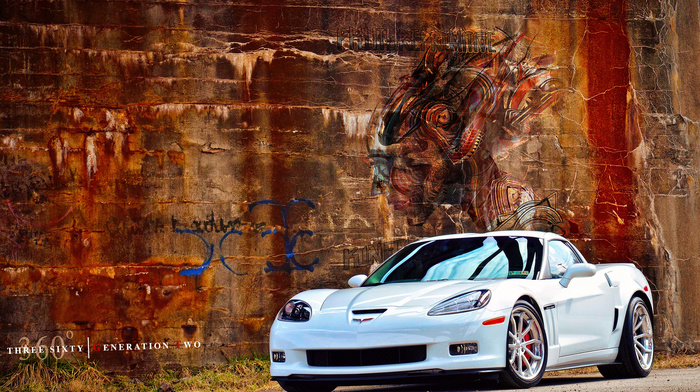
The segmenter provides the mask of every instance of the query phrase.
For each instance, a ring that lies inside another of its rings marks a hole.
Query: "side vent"
[[[550,345],[559,345],[558,336],[558,332],[557,330],[555,304],[550,304],[545,306],[544,307],[544,312],[543,316],[545,324],[545,329],[547,333],[547,340]]]
[[[354,310],[351,312],[355,315],[377,314],[382,314],[388,309],[365,309],[363,310]]]
[[[614,332],[617,328],[617,327],[619,316],[619,309],[616,307],[615,306],[614,313],[613,330]]]

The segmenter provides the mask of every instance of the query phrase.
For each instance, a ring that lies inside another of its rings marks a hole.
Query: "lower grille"
[[[321,367],[362,366],[368,366],[411,363],[424,361],[426,358],[426,345],[411,346],[352,350],[307,350],[307,361],[309,366]]]

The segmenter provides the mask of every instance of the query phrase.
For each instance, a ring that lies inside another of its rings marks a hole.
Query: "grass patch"
[[[264,388],[272,388],[277,384],[270,382],[269,367],[269,359],[262,357],[233,359],[229,364],[198,369],[184,369],[179,372],[168,371],[132,378],[120,375],[109,375],[102,371],[94,363],[47,360],[41,361],[36,359],[20,362],[14,371],[0,380],[0,392],[90,392],[94,391],[123,392],[223,391],[254,391]]]
[[[655,356],[654,368],[670,369],[700,367],[700,354],[673,354],[657,353]]]
[[[187,369],[183,370],[181,376],[173,386],[174,390],[193,391],[193,392],[204,391],[254,391],[270,385],[269,364],[268,358],[256,358],[248,359],[244,358],[231,361],[228,365],[206,368],[196,371],[190,375]]]
[[[34,392],[63,391],[76,392],[102,390],[110,380],[105,374],[90,363],[84,362],[70,362],[64,361],[31,359],[19,363],[15,371],[0,381],[0,391],[29,391]]]
[[[236,358],[228,364],[197,369],[183,368],[180,372],[168,371],[132,378],[120,375],[109,375],[100,370],[94,363],[47,360],[43,361],[33,360],[20,362],[12,373],[0,379],[0,392],[89,392],[96,391],[119,392],[215,392],[232,391],[249,392],[264,389],[279,389],[277,383],[270,381],[269,370],[269,359],[265,357],[254,357],[250,358]],[[700,354],[675,354],[657,353],[653,369],[667,369],[700,367]],[[596,367],[581,368],[547,373],[550,376],[567,376],[593,374],[598,372]]]

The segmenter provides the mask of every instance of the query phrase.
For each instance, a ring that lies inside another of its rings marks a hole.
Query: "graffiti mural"
[[[361,247],[356,247],[343,249],[343,270],[349,270],[353,268],[360,268],[377,266],[383,262],[400,249],[407,245],[410,241],[407,239],[397,239],[390,241],[380,241]]]
[[[530,132],[530,120],[551,105],[563,90],[561,84],[551,76],[548,67],[552,61],[549,56],[532,56],[529,47],[531,40],[520,34],[512,36],[496,30],[490,50],[462,51],[444,43],[438,32],[429,36],[421,60],[410,75],[406,76],[381,109],[374,112],[368,146],[373,166],[372,195],[385,193],[395,209],[405,211],[409,225],[422,225],[440,204],[452,205],[467,213],[478,229],[485,230],[522,229],[559,230],[562,220],[556,209],[554,194],[541,200],[527,183],[499,169],[494,157],[522,143]]]
[[[244,223],[241,219],[231,220],[226,223],[220,217],[218,227],[213,212],[206,221],[192,220],[191,225],[192,229],[181,226],[180,221],[172,216],[173,233],[196,236],[206,248],[202,264],[196,267],[183,269],[180,274],[184,276],[194,276],[201,275],[206,269],[210,268],[215,255],[224,267],[236,276],[243,276],[248,274],[238,272],[226,261],[229,257],[225,254],[224,245],[227,239],[233,235],[240,236],[244,234],[243,228]],[[319,264],[320,259],[316,258],[309,264],[302,264],[297,262],[294,250],[299,239],[305,236],[313,236],[313,232],[309,230],[299,230],[295,232],[291,232],[288,220],[290,208],[299,203],[306,205],[311,209],[315,209],[314,203],[307,199],[294,199],[283,205],[273,200],[265,199],[251,203],[248,207],[248,212],[252,212],[255,208],[267,205],[275,207],[279,211],[282,221],[282,227],[275,227],[265,230],[260,230],[267,225],[263,222],[257,223],[245,223],[245,226],[249,227],[252,232],[260,233],[260,239],[270,235],[278,236],[284,243],[285,255],[285,262],[281,265],[275,265],[271,261],[267,261],[264,271],[268,273],[279,271],[289,273],[295,270],[314,271],[314,265]],[[210,242],[203,234],[212,232],[219,233],[225,229],[229,229],[222,234],[218,241]]]
[[[299,203],[303,203],[312,209],[316,209],[314,203],[307,199],[294,199],[283,205],[273,200],[263,200],[252,203],[249,207],[249,211],[253,211],[256,207],[264,205],[270,205],[276,207],[281,215],[283,225],[281,229],[273,228],[265,231],[260,235],[264,237],[271,234],[279,236],[284,241],[285,255],[285,262],[280,266],[275,265],[268,260],[265,270],[266,273],[280,271],[290,273],[294,270],[304,270],[314,272],[314,265],[318,264],[320,260],[316,258],[309,264],[302,264],[296,261],[294,250],[296,246],[298,239],[305,236],[313,236],[313,232],[309,230],[301,230],[294,232],[290,231],[288,220],[288,215],[290,208]]]
[[[200,267],[184,269],[179,273],[184,276],[193,276],[202,274],[205,269],[208,269],[214,256],[214,244],[210,243],[200,234],[195,231],[188,229],[175,229],[175,232],[179,234],[188,234],[193,235],[202,241],[206,249],[206,254],[203,262]],[[222,250],[223,245],[228,236],[234,234],[241,235],[242,233],[240,230],[232,229],[230,231],[224,234],[218,242],[219,259],[224,267],[235,275],[240,276],[247,275],[244,273],[239,273],[233,270],[233,268],[226,263],[226,257],[223,255]]]

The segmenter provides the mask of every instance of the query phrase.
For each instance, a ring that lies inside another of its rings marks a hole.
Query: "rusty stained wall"
[[[268,329],[279,307],[298,290],[339,286],[412,238],[481,229],[456,205],[442,204],[422,224],[409,226],[405,212],[395,210],[386,195],[372,195],[372,168],[367,146],[373,109],[380,107],[420,60],[420,51],[349,50],[336,45],[338,31],[354,28],[424,31],[449,28],[498,29],[528,37],[531,52],[552,56],[551,72],[565,88],[554,104],[530,122],[527,141],[493,157],[500,169],[529,184],[540,197],[554,194],[565,232],[593,262],[636,262],[651,279],[655,291],[659,348],[696,348],[698,337],[698,262],[697,219],[698,119],[698,6],[691,1],[570,2],[505,0],[490,4],[459,2],[441,4],[266,2],[207,2],[47,1],[19,2],[0,7],[0,175],[2,202],[0,206],[0,342],[3,367],[19,359],[5,348],[56,336],[74,343],[202,342],[201,349],[95,352],[92,359],[111,369],[145,371],[168,366],[211,364],[254,351],[265,353]]]

